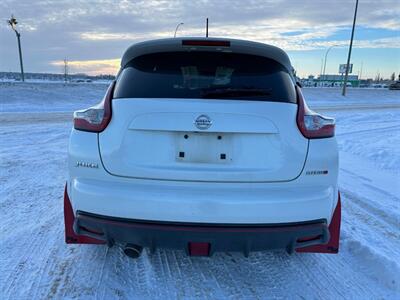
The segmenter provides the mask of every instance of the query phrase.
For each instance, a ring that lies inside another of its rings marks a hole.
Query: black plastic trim
[[[148,247],[153,251],[157,248],[183,249],[189,254],[188,243],[208,243],[210,247],[209,256],[218,251],[237,251],[242,252],[247,256],[249,252],[273,249],[286,249],[288,253],[293,253],[295,249],[313,245],[326,244],[330,237],[326,220],[322,219],[303,222],[272,224],[215,224],[170,222],[146,220],[137,220],[104,216],[78,211],[75,218],[74,229],[77,235],[82,235],[105,241],[111,245],[115,242],[135,244],[144,247]]]

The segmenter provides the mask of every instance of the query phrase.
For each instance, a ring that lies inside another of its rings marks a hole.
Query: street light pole
[[[24,74],[23,65],[22,54],[20,38],[20,33],[17,31],[16,26],[18,22],[17,22],[15,17],[12,15],[11,17],[7,22],[11,27],[16,34],[18,43],[19,55],[20,64],[21,74],[21,78],[24,83]]]
[[[344,97],[346,94],[346,89],[348,77],[350,63],[352,47],[354,35],[356,20],[358,5],[358,0],[356,0],[356,4],[355,9],[353,23],[351,37],[349,49],[347,62],[345,75],[342,94]]]
[[[184,23],[180,22],[182,23],[177,24],[174,35],[174,38],[176,38],[176,34],[178,29],[181,25],[184,25]]]
[[[324,61],[321,57],[321,64],[320,71],[319,76],[320,74],[320,80],[321,78],[323,69],[323,65]]]
[[[333,47],[337,46],[338,45],[333,45],[331,46],[327,49],[327,50],[325,54],[324,64],[323,71],[323,78],[325,77],[325,73],[327,61],[327,58],[328,54]]]

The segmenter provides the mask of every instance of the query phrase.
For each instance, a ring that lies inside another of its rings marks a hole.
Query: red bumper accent
[[[330,239],[328,243],[323,245],[317,245],[301,248],[296,249],[297,252],[301,252],[322,253],[330,253],[335,254],[339,252],[340,227],[341,225],[341,203],[340,192],[338,195],[338,201],[331,222],[329,226]]]
[[[67,185],[65,186],[64,195],[64,212],[65,234],[65,242],[68,244],[105,244],[105,241],[94,239],[94,238],[76,234],[73,229],[73,225],[75,220],[75,218],[70,200],[67,191]]]

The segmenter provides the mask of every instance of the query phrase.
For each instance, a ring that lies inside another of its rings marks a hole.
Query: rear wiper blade
[[[272,92],[272,89],[267,89],[247,88],[216,88],[218,89],[213,89],[203,90],[202,95],[201,93],[202,98],[206,98],[233,97],[257,96],[270,96]]]

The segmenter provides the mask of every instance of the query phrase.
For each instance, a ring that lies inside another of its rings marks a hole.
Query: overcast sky
[[[83,72],[92,74],[105,73],[116,73],[120,58],[126,48],[133,43],[154,38],[172,37],[176,26],[180,22],[185,22],[178,31],[178,36],[204,36],[205,18],[210,17],[210,36],[249,39],[279,46],[288,52],[294,66],[301,76],[320,73],[322,59],[327,48],[332,45],[337,45],[329,54],[327,65],[327,73],[338,73],[338,64],[346,62],[348,45],[351,31],[355,0],[275,0],[271,1],[263,0],[221,0],[109,1],[66,1],[61,0],[35,1],[20,0],[16,1],[0,0],[0,71],[19,71],[19,66],[15,34],[7,25],[6,21],[12,13],[16,16],[22,40],[24,63],[26,72],[62,72],[62,60],[67,57],[72,73]],[[391,73],[400,71],[400,0],[360,0],[358,17],[352,59],[354,66],[353,72],[358,74],[362,70],[362,77],[375,77],[378,72],[385,77],[389,77]]]

